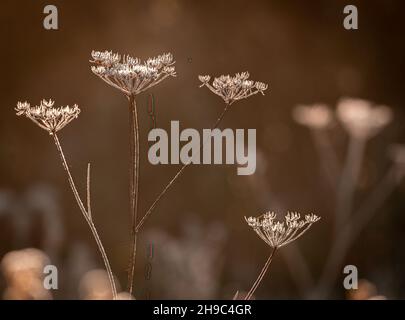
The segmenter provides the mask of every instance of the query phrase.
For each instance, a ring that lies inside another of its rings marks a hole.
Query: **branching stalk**
[[[277,247],[274,247],[270,255],[256,280],[253,284],[251,288],[245,298],[245,300],[250,300],[253,295],[260,284],[270,265],[277,250]]]
[[[179,170],[159,194],[145,214],[137,225],[135,229],[135,233],[139,232],[146,220],[152,213],[159,202],[171,187],[174,183],[181,175],[184,171],[191,163],[191,161],[182,166]],[[214,125],[211,129],[211,130],[215,129],[219,126],[223,119],[230,106],[230,104],[226,104],[221,114]],[[200,151],[202,149],[205,143],[201,146]]]
[[[56,146],[62,161],[63,166],[67,174],[69,184],[73,193],[80,210],[90,229],[95,240],[101,255],[107,272],[111,287],[113,297],[114,301],[117,297],[117,292],[113,274],[110,265],[109,261],[104,248],[101,241],[96,228],[92,220],[90,212],[90,189],[89,191],[90,183],[90,166],[88,166],[87,179],[87,184],[88,188],[87,192],[88,200],[87,206],[88,204],[89,211],[86,210],[78,192],[76,187],[72,176],[67,162],[62,148],[56,133],[52,134]]]

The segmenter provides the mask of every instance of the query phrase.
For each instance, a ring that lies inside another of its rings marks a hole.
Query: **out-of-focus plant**
[[[43,285],[43,270],[45,265],[49,264],[49,259],[47,255],[40,250],[32,248],[29,248],[20,250],[8,252],[2,259],[0,265],[1,269],[6,281],[7,287],[4,293],[4,299],[13,300],[35,300],[52,299],[50,291],[45,289]]]
[[[332,185],[336,185],[335,231],[323,270],[319,278],[313,283],[311,288],[307,288],[307,293],[312,297],[324,297],[328,296],[339,273],[339,269],[348,251],[356,238],[378,210],[400,181],[405,173],[403,164],[404,154],[401,147],[392,148],[390,154],[394,163],[371,193],[358,208],[354,208],[354,197],[359,179],[366,146],[368,141],[384,129],[392,121],[392,114],[391,109],[385,106],[379,106],[365,100],[348,98],[343,98],[337,104],[336,117],[342,125],[349,137],[349,146],[343,166],[338,163],[336,153],[328,137],[328,130],[335,119],[329,107],[325,105],[297,106],[293,111],[293,117],[296,122],[307,127],[314,133],[314,141],[318,148],[320,157],[325,173]],[[298,249],[297,254],[290,257],[289,262],[293,264],[297,257],[301,257],[301,263],[306,263]],[[318,142],[321,133],[323,143]]]
[[[151,243],[156,249],[153,260],[157,267],[149,275],[150,284],[145,284],[147,292],[159,292],[160,297],[172,299],[211,299],[216,298],[221,289],[221,277],[225,269],[226,251],[226,243],[229,236],[225,226],[219,222],[211,222],[205,223],[191,213],[182,219],[183,222],[180,227],[180,234],[175,237],[164,230],[152,228],[147,231],[145,236],[148,243]],[[154,299],[153,294],[150,298]]]

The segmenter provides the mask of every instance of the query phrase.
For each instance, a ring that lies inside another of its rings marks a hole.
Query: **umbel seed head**
[[[211,85],[210,82],[211,77],[208,75],[198,77],[202,83],[200,87],[206,86],[208,88],[215,94],[221,97],[227,104],[231,104],[236,101],[247,98],[255,94],[260,93],[264,95],[264,91],[267,90],[268,86],[267,84],[260,82],[249,80],[249,72],[241,72],[243,73],[238,73],[233,76],[227,75],[223,75],[214,79]]]
[[[62,129],[74,119],[78,117],[80,110],[76,104],[71,107],[69,106],[53,107],[54,103],[51,99],[47,101],[48,100],[43,99],[40,104],[33,107],[27,102],[18,102],[16,108],[15,108],[17,116],[21,116],[24,115],[52,135]]]
[[[143,62],[139,59],[126,55],[122,56],[119,54],[108,51],[101,52],[97,51],[92,51],[91,69],[93,73],[110,85],[118,89],[127,95],[136,95],[156,85],[169,76],[176,76],[172,53],[165,53],[154,58],[150,58]]]
[[[372,137],[379,133],[379,132],[391,122],[392,118],[392,112],[389,107],[376,105],[366,100],[349,98],[344,98],[339,101],[337,108],[337,116],[343,126],[350,135],[358,139],[367,139]]]
[[[323,104],[316,104],[312,105],[299,105],[294,108],[292,114],[295,121],[300,124],[309,128],[314,129],[324,129],[328,128],[331,124],[333,120],[333,116],[332,112],[328,106]]]
[[[258,234],[260,238],[273,248],[280,248],[294,241],[304,234],[310,227],[314,223],[316,222],[321,218],[313,214],[305,215],[304,219],[301,219],[299,213],[289,212],[285,217],[285,222],[276,221],[276,214],[272,212],[268,212],[258,217],[250,217],[245,219],[249,226]]]

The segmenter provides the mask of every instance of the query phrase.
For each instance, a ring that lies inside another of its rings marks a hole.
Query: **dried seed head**
[[[332,112],[328,106],[323,104],[316,104],[312,105],[299,105],[294,108],[292,114],[295,121],[300,124],[308,127],[314,129],[323,129],[329,127],[333,120]]]
[[[41,101],[39,106],[32,107],[28,102],[18,102],[16,108],[15,108],[17,116],[24,115],[45,130],[49,132],[51,135],[62,129],[64,127],[74,119],[78,117],[80,110],[76,104],[72,106],[53,107],[54,103],[51,99],[48,101],[44,99]]]
[[[122,57],[118,54],[115,54],[110,51],[101,52],[97,51],[92,51],[92,56],[93,60],[89,61],[93,64],[91,67],[92,72],[98,76],[110,85],[118,89],[128,95],[136,95],[154,86],[162,81],[169,76],[176,76],[173,58],[172,54],[167,53],[154,58],[150,58],[143,62],[139,59],[126,55]]]
[[[234,76],[227,75],[223,75],[214,79],[211,85],[210,82],[211,77],[207,75],[203,76],[198,76],[199,80],[203,83],[199,87],[206,86],[214,93],[221,97],[227,104],[231,104],[236,101],[247,98],[255,94],[260,93],[264,95],[264,91],[268,89],[268,85],[261,82],[255,82],[251,80],[248,80],[249,76],[249,72],[241,72],[243,73],[238,73]]]
[[[301,219],[299,213],[288,212],[285,218],[285,222],[276,221],[276,214],[272,212],[268,212],[259,217],[250,217],[245,219],[249,226],[258,234],[260,238],[273,248],[279,248],[288,244],[297,239],[309,229],[311,225],[320,219],[319,217],[313,214],[305,215],[305,219]]]
[[[114,53],[111,51],[97,52],[99,51],[92,51],[92,56],[93,60],[92,62],[98,65],[109,66],[111,66],[117,63],[121,60],[121,56],[118,54]]]
[[[337,107],[337,116],[345,128],[353,137],[361,139],[367,139],[377,134],[386,126],[391,122],[392,116],[391,109],[385,106],[374,106],[372,103],[365,100],[346,98],[340,101]]]

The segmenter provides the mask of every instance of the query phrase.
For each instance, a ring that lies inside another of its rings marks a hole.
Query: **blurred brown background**
[[[390,106],[395,114],[391,125],[368,143],[356,200],[360,202],[378,182],[391,163],[386,153],[390,144],[405,142],[404,119],[404,6],[402,1],[239,1],[193,1],[171,0],[131,1],[2,1],[0,38],[2,45],[0,56],[2,69],[1,86],[2,103],[0,121],[0,257],[12,250],[34,247],[44,250],[59,270],[59,290],[52,292],[54,298],[77,298],[80,278],[90,269],[103,267],[95,245],[82,218],[69,188],[53,142],[45,132],[26,119],[17,118],[13,109],[17,101],[29,101],[34,105],[44,98],[53,98],[58,105],[78,103],[82,110],[80,117],[60,133],[60,137],[80,191],[84,193],[87,161],[92,163],[93,215],[117,276],[124,288],[129,253],[128,162],[128,112],[126,98],[91,74],[89,62],[91,50],[111,50],[145,59],[168,51],[174,54],[178,76],[151,89],[156,103],[157,126],[168,130],[171,120],[179,120],[183,128],[210,128],[223,106],[221,100],[204,88],[199,89],[198,74],[209,74],[215,76],[249,70],[252,79],[268,83],[269,89],[264,97],[258,95],[235,104],[221,127],[257,129],[258,167],[254,176],[237,176],[234,166],[194,166],[185,173],[161,203],[142,233],[135,286],[138,297],[169,298],[231,298],[236,290],[249,290],[270,250],[247,226],[242,217],[275,210],[282,216],[286,210],[317,214],[323,218],[297,243],[315,279],[320,273],[329,249],[335,198],[321,171],[319,161],[308,130],[292,121],[291,112],[296,104],[328,103],[333,109],[340,96],[358,97]],[[344,263],[358,266],[359,276],[375,283],[379,294],[392,298],[405,298],[405,254],[401,244],[405,240],[404,187],[402,183],[388,198],[351,248]],[[151,166],[147,160],[147,133],[151,126],[147,111],[148,93],[138,96],[142,140],[141,198],[140,209],[143,213],[163,186],[177,170],[177,166]],[[299,290],[280,252],[257,293],[257,298],[305,298],[311,296],[311,289]],[[48,4],[56,5],[59,12],[59,31],[48,31],[43,28],[43,7]],[[343,28],[343,6],[354,3],[359,11],[359,30],[349,31]],[[347,134],[337,125],[331,134],[334,145],[342,162],[346,151]],[[154,243],[152,279],[145,280],[146,247]],[[341,284],[344,275],[340,273],[329,297],[342,298],[346,295]],[[5,281],[1,280],[0,291],[5,290]]]

